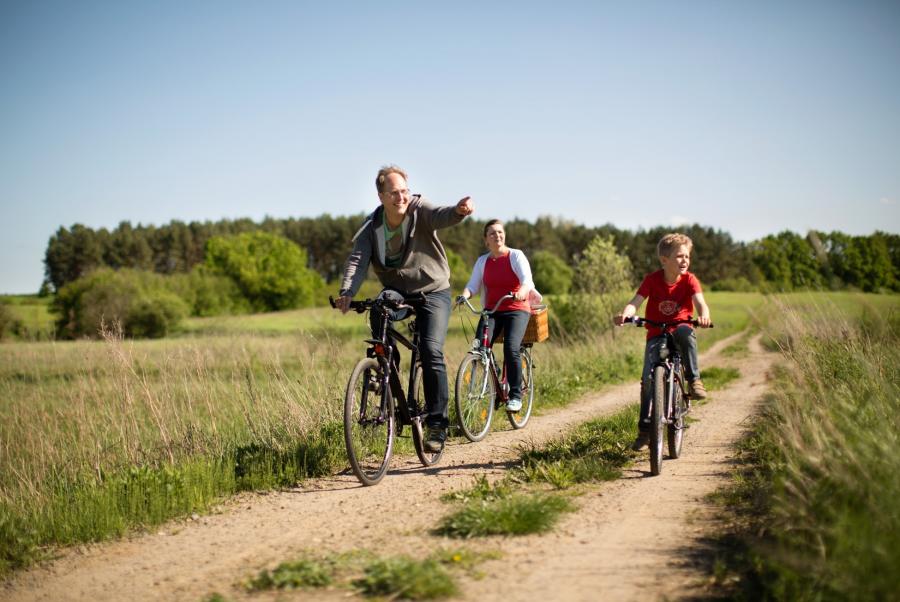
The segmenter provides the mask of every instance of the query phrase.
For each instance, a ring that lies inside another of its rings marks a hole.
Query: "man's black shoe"
[[[427,433],[424,444],[424,449],[429,452],[434,453],[440,452],[443,449],[446,438],[446,430],[439,427],[427,427]]]
[[[631,448],[634,451],[639,451],[649,445],[649,433],[644,431],[639,431],[639,432],[634,442],[632,443]]]

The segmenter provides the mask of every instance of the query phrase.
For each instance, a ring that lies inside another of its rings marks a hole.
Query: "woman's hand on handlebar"
[[[712,323],[709,316],[699,316],[696,320],[697,326],[704,328],[708,328],[712,327]]]

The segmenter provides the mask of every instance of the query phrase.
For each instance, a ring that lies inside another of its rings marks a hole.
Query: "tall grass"
[[[340,343],[296,335],[275,339],[248,336],[197,341],[137,343],[110,336],[103,342],[4,346],[0,382],[0,532],[3,549],[0,568],[24,564],[37,545],[101,539],[121,533],[133,525],[151,524],[208,507],[220,497],[236,491],[294,484],[298,479],[333,471],[344,460],[337,425],[341,410],[341,390],[332,384],[343,376],[354,356]]]
[[[135,526],[156,524],[172,517],[203,510],[234,491],[289,486],[306,477],[342,470],[346,464],[340,426],[344,384],[354,362],[364,354],[365,317],[313,309],[302,312],[233,317],[222,329],[199,327],[195,332],[214,331],[226,334],[189,336],[155,341],[129,341],[111,334],[104,341],[38,342],[0,345],[0,570],[24,565],[45,545],[96,540],[118,535]],[[536,411],[570,402],[583,392],[639,376],[643,333],[621,330],[592,339],[543,343],[535,347]],[[454,315],[445,353],[451,382],[470,341]],[[743,313],[740,299],[731,305],[736,322]],[[726,327],[715,334],[729,334]]]
[[[852,316],[831,303],[812,308],[808,302],[801,308],[777,302],[770,333],[787,361],[775,380],[772,398],[754,434],[744,444],[745,467],[729,499],[743,512],[735,532],[741,554],[734,554],[726,564],[729,571],[743,575],[744,589],[731,594],[749,599],[808,600],[896,600],[900,585],[900,436],[898,432],[900,409],[900,316],[896,300],[893,308],[883,312],[871,307],[855,307]]]

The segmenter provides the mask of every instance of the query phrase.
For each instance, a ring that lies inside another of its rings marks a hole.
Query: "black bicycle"
[[[457,373],[455,393],[455,404],[459,426],[465,437],[473,442],[481,441],[489,432],[494,411],[507,403],[509,399],[509,385],[506,377],[505,362],[501,369],[495,358],[488,336],[488,317],[494,313],[502,302],[514,296],[509,293],[500,299],[492,310],[478,310],[464,297],[457,298],[475,314],[481,317],[481,332],[477,333],[472,348],[462,360]],[[507,411],[507,416],[514,429],[525,428],[532,411],[534,394],[533,365],[530,352],[531,344],[522,344],[520,352],[522,367],[522,408],[517,412]]]
[[[637,327],[654,326],[661,329],[665,334],[665,340],[659,350],[659,359],[652,369],[651,391],[652,391],[649,415],[651,424],[649,448],[651,475],[659,475],[662,470],[663,444],[663,430],[666,429],[669,457],[675,459],[680,457],[686,428],[685,419],[690,410],[690,396],[683,370],[682,358],[671,332],[673,328],[681,324],[701,325],[696,319],[691,318],[667,322],[660,322],[638,317],[624,318],[624,323],[632,323]]]
[[[376,485],[386,473],[392,456],[395,436],[400,436],[404,427],[409,425],[416,453],[423,465],[430,466],[439,461],[444,451],[430,452],[424,448],[424,425],[426,413],[422,379],[422,369],[418,352],[419,335],[414,318],[408,321],[412,341],[395,329],[391,317],[392,310],[408,309],[413,313],[424,301],[424,295],[419,294],[398,300],[381,298],[350,302],[350,308],[358,313],[369,311],[381,314],[381,331],[378,338],[365,340],[369,345],[364,359],[359,360],[352,372],[345,392],[343,417],[346,448],[352,470],[363,485]],[[411,351],[407,392],[403,390],[397,342]],[[332,307],[336,307],[334,299],[329,297]]]

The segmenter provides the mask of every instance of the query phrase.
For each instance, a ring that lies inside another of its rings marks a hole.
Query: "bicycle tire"
[[[673,384],[673,422],[667,425],[667,436],[669,457],[673,459],[679,458],[682,450],[684,433],[686,406],[680,383],[676,380]]]
[[[663,434],[664,428],[664,411],[666,399],[666,369],[662,366],[655,366],[653,374],[653,392],[649,449],[651,474],[655,476],[660,474],[662,470],[663,450],[664,439]]]
[[[411,430],[415,450],[419,459],[423,465],[430,466],[440,461],[443,454],[443,448],[438,452],[432,452],[425,450],[424,445],[425,436],[424,429],[425,402],[423,380],[422,376],[423,372],[421,365],[417,363],[415,369],[413,392],[414,397],[410,401],[410,406],[413,413],[412,417],[413,423]]]
[[[352,471],[364,486],[376,485],[385,476],[393,452],[394,414],[393,400],[389,387],[383,386],[383,368],[375,358],[366,358],[359,361],[353,369],[346,389],[344,405],[344,430],[346,450]]]
[[[495,395],[493,380],[489,374],[490,364],[481,353],[469,351],[464,358],[457,371],[455,394],[454,398],[458,424],[463,434],[469,441],[476,442],[481,441],[490,430],[494,408]]]
[[[527,425],[532,411],[534,395],[533,364],[530,352],[525,348],[520,349],[520,360],[522,364],[522,408],[517,412],[507,412],[507,416],[514,429],[522,429]]]

